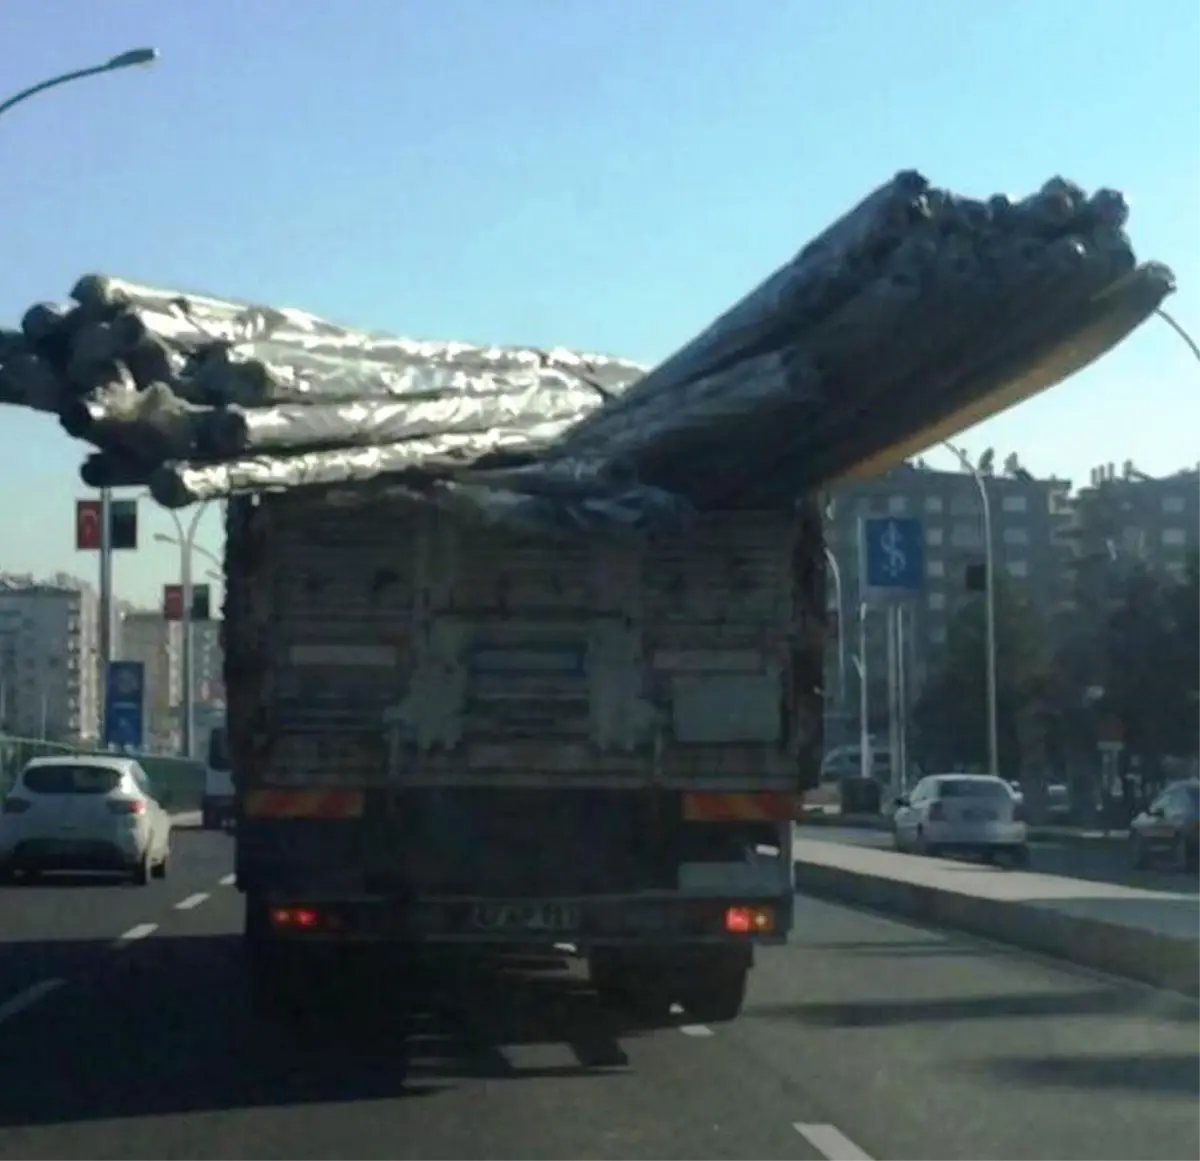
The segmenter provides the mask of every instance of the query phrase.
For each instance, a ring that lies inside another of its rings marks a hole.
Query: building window
[[[939,558],[929,558],[926,563],[926,572],[928,577],[933,578],[941,578],[945,576],[945,566],[943,561]]]
[[[1186,545],[1187,539],[1185,531],[1180,528],[1167,528],[1162,531],[1161,537],[1163,546],[1174,547],[1181,547]]]
[[[906,497],[902,495],[893,495],[888,498],[887,505],[889,514],[898,515],[902,515],[907,512],[908,503]]]
[[[1012,560],[1005,563],[1005,567],[1007,572],[1012,576],[1018,578],[1024,578],[1029,576],[1029,566],[1027,560]]]
[[[1023,527],[1016,526],[1014,527],[1006,527],[1003,531],[1003,538],[1005,544],[1012,545],[1027,545],[1030,541],[1028,530]]]
[[[1161,508],[1164,514],[1178,514],[1185,511],[1186,506],[1184,497],[1180,495],[1170,495],[1162,497]]]
[[[940,496],[926,496],[924,503],[924,508],[927,513],[936,514],[942,513],[944,509],[943,501]]]
[[[1027,497],[1022,494],[1008,494],[1003,497],[1002,502],[1002,507],[1003,511],[1011,513],[1023,513],[1027,511],[1028,507]]]
[[[934,526],[936,527],[927,527],[925,537],[927,545],[932,546],[941,546],[943,543],[943,528]]]
[[[945,609],[946,605],[946,597],[944,593],[940,592],[931,592],[927,594],[927,606],[932,611],[940,611]]]
[[[951,532],[951,544],[957,548],[976,549],[983,546],[983,538],[981,529],[973,523],[960,522],[954,525]]]

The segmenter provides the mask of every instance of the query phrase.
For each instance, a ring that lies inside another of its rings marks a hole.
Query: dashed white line
[[[51,993],[64,985],[66,981],[60,978],[49,978],[33,985],[0,1004],[0,1023],[8,1021],[37,1003]]]
[[[198,892],[187,897],[175,904],[175,909],[183,911],[193,909],[210,897],[208,892]]]
[[[690,1037],[699,1038],[711,1037],[715,1035],[714,1030],[706,1025],[698,1024],[687,1024],[678,1026],[678,1030],[683,1034]]]
[[[801,1136],[828,1161],[873,1161],[870,1155],[857,1146],[834,1125],[824,1124],[794,1123],[794,1127]]]
[[[147,937],[157,930],[158,925],[154,923],[142,923],[134,926],[118,937],[113,946],[122,947],[133,942]]]
[[[236,874],[231,873],[224,876],[218,881],[221,886],[233,886],[236,880]]]

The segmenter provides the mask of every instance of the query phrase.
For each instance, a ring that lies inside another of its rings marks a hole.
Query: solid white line
[[[692,1037],[699,1038],[710,1037],[715,1035],[714,1030],[705,1025],[687,1024],[689,1025],[680,1025],[678,1029],[682,1034]]]
[[[131,928],[120,936],[115,942],[115,946],[120,947],[137,940],[144,939],[157,930],[158,925],[153,923],[142,923]]]
[[[190,895],[176,904],[174,908],[182,911],[193,909],[209,898],[209,893],[205,892],[201,892]]]
[[[794,1128],[828,1161],[874,1161],[871,1157],[831,1124],[816,1124],[794,1123]]]
[[[236,874],[231,873],[222,877],[219,881],[220,885],[225,886],[232,886],[236,880]]]
[[[0,1005],[0,1024],[11,1019],[34,1005],[51,993],[65,984],[65,980],[58,978],[50,978],[33,985],[9,999]]]

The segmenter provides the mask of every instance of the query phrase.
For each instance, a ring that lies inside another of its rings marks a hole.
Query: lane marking
[[[119,947],[125,946],[132,942],[145,938],[152,934],[159,926],[154,923],[144,923],[132,927],[116,939],[114,946]]]
[[[812,1124],[796,1122],[793,1127],[802,1137],[828,1161],[873,1161],[869,1154],[858,1147],[835,1126],[830,1124]]]
[[[678,1026],[679,1031],[686,1036],[698,1038],[711,1037],[715,1035],[714,1030],[705,1025],[689,1024]]]
[[[236,875],[232,873],[222,876],[218,883],[222,886],[233,886],[236,880]]]
[[[175,909],[183,911],[193,909],[209,898],[209,892],[198,892],[187,897],[175,904]]]
[[[4,1023],[33,1006],[51,993],[64,985],[66,981],[61,978],[49,978],[35,984],[0,1004],[0,1023]]]

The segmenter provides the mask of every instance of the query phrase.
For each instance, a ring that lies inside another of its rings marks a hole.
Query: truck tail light
[[[725,914],[725,930],[732,934],[771,934],[775,929],[776,923],[774,909],[766,906],[736,906],[728,908]]]
[[[278,907],[272,909],[270,915],[273,927],[289,930],[312,930],[322,926],[322,915],[315,909],[303,907]]]

